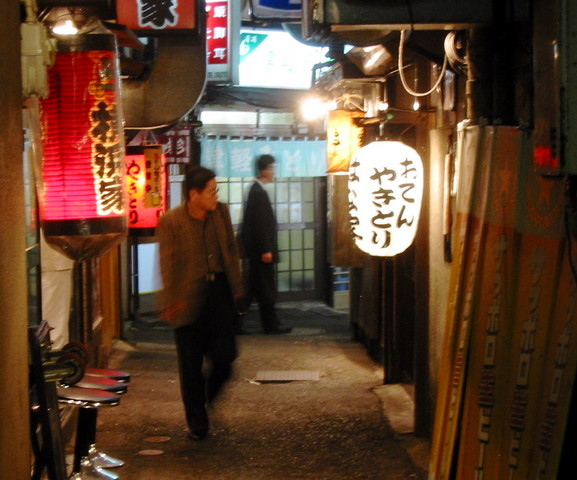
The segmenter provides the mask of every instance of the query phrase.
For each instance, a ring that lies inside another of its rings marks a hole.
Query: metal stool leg
[[[95,466],[99,468],[103,468],[107,469],[120,467],[124,465],[124,461],[117,459],[99,451],[96,447],[96,445],[91,445],[88,454],[88,458],[91,463]]]
[[[98,452],[95,446],[96,440],[97,416],[99,407],[115,406],[119,404],[120,396],[114,393],[97,389],[73,387],[60,387],[58,393],[60,403],[73,405],[79,408],[73,464],[71,480],[118,480],[118,475],[105,469],[123,465],[123,462]]]
[[[103,465],[99,465],[91,460],[91,448],[95,445],[98,408],[82,407],[79,409],[77,433],[74,452],[73,475],[73,480],[116,480],[120,477],[112,472],[107,471]]]
[[[101,468],[96,467],[90,463],[89,458],[84,458],[81,463],[81,467],[80,471],[73,474],[70,480],[119,480],[119,475]]]

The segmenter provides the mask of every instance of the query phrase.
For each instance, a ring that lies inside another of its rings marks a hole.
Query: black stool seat
[[[73,470],[73,479],[80,479],[84,478],[81,472],[83,461],[87,464],[91,449],[96,444],[96,436],[97,418],[99,407],[110,407],[119,405],[120,401],[120,395],[112,392],[92,388],[72,387],[57,386],[58,402],[75,406],[79,408],[76,432],[76,440],[74,450]],[[103,475],[93,476],[89,475],[85,478],[91,478],[95,480],[106,478],[106,480],[117,480],[118,476],[114,474],[105,474],[107,470],[102,470]]]
[[[124,394],[127,390],[127,384],[110,378],[97,376],[86,375],[72,386],[76,387],[102,390],[119,394]]]
[[[103,368],[85,368],[85,374],[92,376],[104,377],[113,379],[124,383],[128,383],[131,377],[129,373],[120,370]]]
[[[117,406],[120,402],[120,397],[118,394],[101,390],[89,388],[67,387],[58,386],[57,388],[58,402],[84,407],[95,408],[101,406]]]

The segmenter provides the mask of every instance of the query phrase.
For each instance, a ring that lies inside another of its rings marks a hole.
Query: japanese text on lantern
[[[157,149],[145,149],[145,161],[147,185],[145,193],[145,207],[150,208],[158,208],[162,206],[162,171],[163,167],[162,160],[162,148]]]
[[[127,189],[129,196],[129,220],[130,224],[137,224],[139,220],[138,209],[139,181],[142,177],[142,168],[136,157],[127,155],[127,165],[126,169],[127,181]]]
[[[165,204],[166,177],[164,172],[166,161],[161,144],[136,147],[128,147],[126,157],[127,183],[129,202],[129,225],[131,229],[141,229],[156,228],[160,217],[164,210]]]
[[[91,55],[94,66],[94,79],[89,86],[89,90],[95,100],[90,112],[90,136],[92,140],[92,168],[94,177],[97,202],[97,212],[101,215],[107,215],[111,213],[123,214],[124,210],[123,181],[121,151],[121,141],[118,122],[116,99],[114,94],[117,81],[116,72],[116,59],[113,53],[105,51],[95,51]]]
[[[372,255],[383,256],[392,256],[405,250],[413,241],[419,217],[423,186],[422,165],[421,160],[414,150],[398,142],[374,142],[359,150],[351,162],[349,169],[349,212],[352,232],[355,242],[360,249]]]

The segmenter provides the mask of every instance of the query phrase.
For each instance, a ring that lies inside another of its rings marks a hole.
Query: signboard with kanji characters
[[[147,35],[153,35],[164,31],[185,30],[193,30],[197,28],[197,2],[194,0],[181,1],[175,0],[120,0],[116,2],[117,16],[118,23],[126,26],[134,31],[145,31]]]
[[[238,76],[237,68],[238,62],[238,38],[240,27],[240,19],[239,2],[228,0],[206,0],[206,9],[207,75],[207,81],[211,82],[231,84]]]
[[[190,163],[192,159],[192,148],[191,144],[193,127],[184,125],[174,127],[163,134],[158,136],[159,141],[163,144],[167,163]]]

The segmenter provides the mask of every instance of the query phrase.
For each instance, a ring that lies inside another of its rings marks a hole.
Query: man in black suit
[[[274,180],[275,170],[275,158],[271,155],[265,154],[258,157],[256,161],[257,177],[249,192],[244,210],[244,216],[241,229],[241,238],[248,261],[250,293],[255,297],[259,307],[261,323],[264,332],[268,334],[281,334],[288,333],[293,329],[281,325],[275,310],[276,294],[275,269],[274,265],[278,262],[277,227],[276,217],[269,198],[264,186]]]

